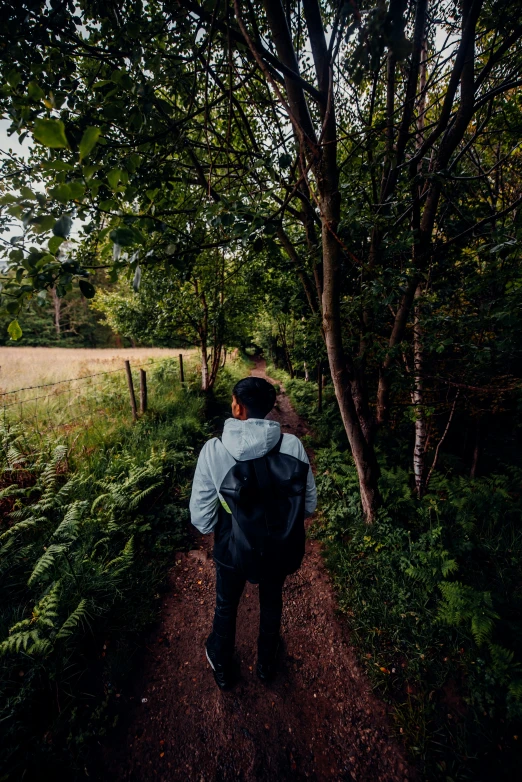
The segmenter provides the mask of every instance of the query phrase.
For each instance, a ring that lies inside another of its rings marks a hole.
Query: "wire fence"
[[[149,370],[149,386],[145,391],[145,406],[150,393],[154,394],[154,386],[163,381],[181,384],[191,378],[195,368],[193,362],[180,354],[178,358],[174,357],[149,358],[135,366],[126,367],[126,362],[117,368],[81,376],[4,391],[0,391],[0,420],[5,428],[15,425],[22,425],[26,433],[44,437],[76,431],[80,428],[99,428],[107,425],[107,419],[114,419],[124,414],[132,417],[136,408],[136,402],[132,403],[131,385],[135,397],[136,391],[143,387],[145,373]],[[141,398],[143,403],[143,389]]]

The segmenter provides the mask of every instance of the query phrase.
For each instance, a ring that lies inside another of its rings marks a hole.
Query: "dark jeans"
[[[216,605],[213,626],[213,631],[216,654],[220,660],[224,661],[232,656],[235,641],[237,608],[247,580],[236,571],[216,563]],[[278,640],[282,611],[282,590],[286,576],[275,576],[260,582],[259,587],[260,615],[260,622],[258,644],[259,654],[268,649]]]

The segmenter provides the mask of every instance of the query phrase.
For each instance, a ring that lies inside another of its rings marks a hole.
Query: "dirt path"
[[[247,584],[239,609],[236,646],[241,665],[241,680],[232,691],[224,693],[217,689],[204,653],[204,643],[211,627],[214,603],[214,566],[210,556],[212,536],[197,536],[197,549],[179,556],[170,574],[171,591],[165,597],[159,626],[149,639],[143,672],[132,694],[127,696],[127,726],[121,732],[119,748],[108,757],[106,780],[185,782],[279,782],[283,780],[355,780],[359,782],[389,782],[412,779],[412,773],[392,736],[383,704],[374,696],[350,646],[345,624],[336,617],[334,596],[316,541],[307,541],[307,553],[301,570],[285,581],[282,631],[285,645],[280,672],[272,685],[264,686],[254,674],[258,616],[257,586]],[[270,418],[280,421],[284,431],[302,435],[307,431],[283,392]],[[251,373],[264,377],[264,361]]]

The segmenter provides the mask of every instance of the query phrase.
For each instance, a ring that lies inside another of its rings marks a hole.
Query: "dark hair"
[[[254,418],[264,418],[274,406],[276,399],[276,393],[272,384],[262,378],[250,376],[237,382],[232,392],[237,401],[241,403],[246,409],[249,417]]]

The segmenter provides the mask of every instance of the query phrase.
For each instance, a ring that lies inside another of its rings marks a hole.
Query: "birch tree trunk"
[[[208,364],[207,345],[206,338],[202,337],[201,342],[201,387],[203,391],[207,391],[209,387],[209,373]]]
[[[423,338],[421,319],[421,307],[422,285],[418,284],[415,294],[413,332],[413,363],[414,367],[412,399],[415,413],[415,437],[413,457],[413,464],[416,490],[418,498],[421,499],[425,490],[425,459],[427,440],[427,422],[424,401],[423,374],[423,361],[424,357]],[[420,96],[418,103],[417,133],[416,148],[420,149],[424,141],[425,113],[427,98],[426,88],[427,78],[428,43],[425,37],[422,48],[419,84]],[[414,197],[419,199],[421,194],[417,185]],[[418,162],[418,172],[422,173],[422,161]],[[418,219],[414,215],[414,223],[418,223]],[[415,230],[418,225],[414,225]]]
[[[62,301],[58,295],[56,290],[53,286],[51,289],[51,294],[53,305],[53,313],[54,319],[55,333],[59,339],[61,335],[61,307]]]
[[[419,499],[423,496],[425,488],[425,457],[427,434],[427,423],[424,402],[424,393],[422,373],[423,369],[423,351],[420,301],[422,293],[420,284],[415,294],[416,302],[414,308],[413,341],[414,367],[412,400],[415,413],[415,437],[413,461],[416,491]]]

